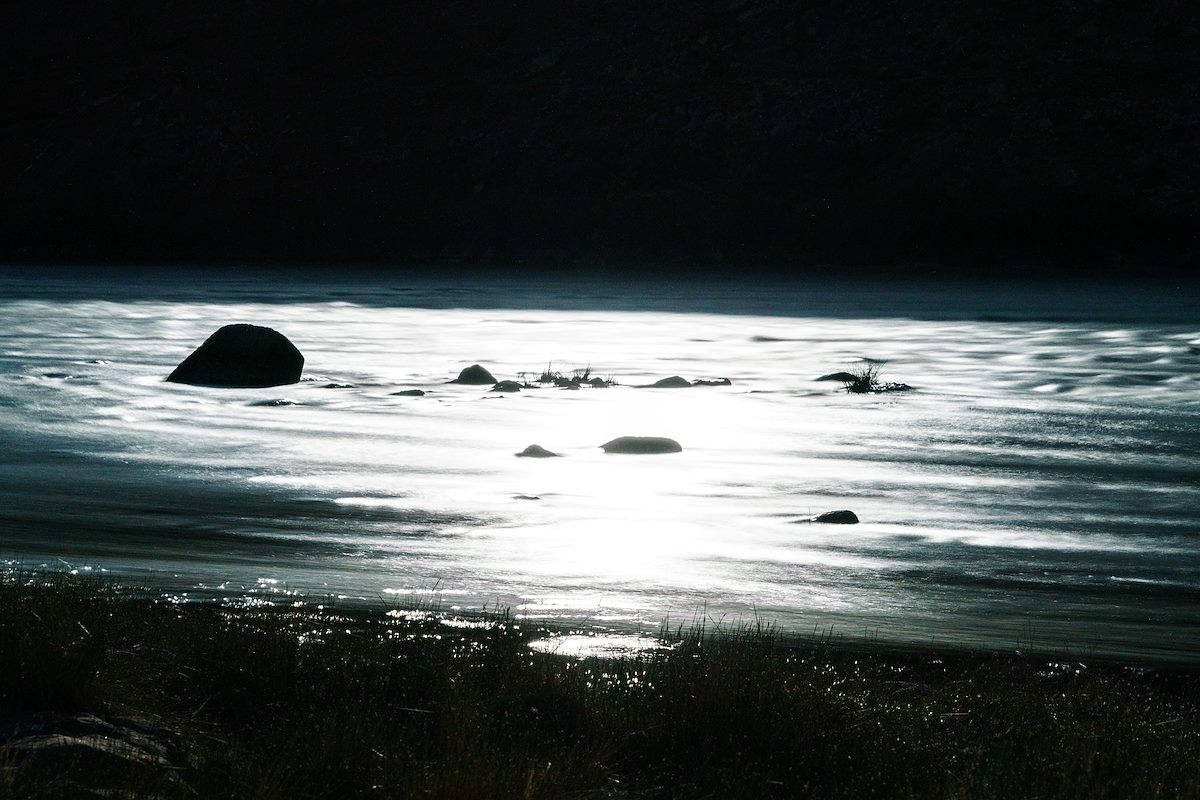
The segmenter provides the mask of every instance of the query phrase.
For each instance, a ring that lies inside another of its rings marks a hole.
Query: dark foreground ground
[[[689,797],[1182,798],[1200,796],[1200,675],[1114,665],[1055,662],[1032,656],[874,652],[787,640],[764,630],[684,631],[671,651],[621,660],[577,660],[533,653],[524,645],[528,634],[502,615],[466,633],[425,617],[291,609],[241,610],[166,604],[73,578],[22,578],[0,584],[0,797],[99,796],[294,798],[322,797],[641,798]]]
[[[1200,252],[1200,89],[1200,24],[1187,3],[1116,4],[1079,0],[965,5],[944,0],[884,4],[873,0],[616,0],[604,3],[486,0],[247,0],[213,4],[129,0],[120,4],[5,4],[0,11],[0,90],[7,99],[0,123],[0,262],[145,263],[408,263],[768,266],[940,262],[975,270],[986,264],[1106,267],[1190,265]]]

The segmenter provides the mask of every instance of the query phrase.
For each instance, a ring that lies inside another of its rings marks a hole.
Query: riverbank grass
[[[1194,674],[966,653],[903,653],[793,640],[765,626],[720,630],[700,626],[674,631],[672,648],[619,659],[577,659],[530,651],[526,643],[535,632],[503,613],[451,628],[433,614],[173,604],[116,590],[110,583],[28,574],[0,584],[0,797],[111,796],[289,798],[404,797],[476,798],[929,797],[939,798],[1094,797],[1183,798],[1200,796],[1200,686]],[[29,731],[71,727],[90,714],[115,730],[153,759],[116,751],[97,758],[104,743],[39,744]]]

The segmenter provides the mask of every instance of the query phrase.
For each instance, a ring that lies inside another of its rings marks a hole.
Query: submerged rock
[[[519,392],[522,388],[521,384],[516,381],[508,380],[496,382],[491,391],[498,392]]]
[[[531,444],[520,453],[514,454],[518,457],[547,458],[554,457],[560,457],[560,454],[548,450],[537,444]]]
[[[237,388],[261,388],[295,383],[299,381],[304,363],[304,356],[284,335],[270,328],[247,324],[231,324],[218,329],[167,377],[167,381],[195,385]]]
[[[253,407],[275,407],[294,406],[301,405],[301,403],[286,399],[273,399],[267,400],[254,401],[248,404]]]
[[[392,396],[423,396],[427,393],[420,389],[410,389],[408,390],[404,390],[392,393]]]
[[[692,386],[731,386],[732,382],[727,378],[720,378],[718,379],[698,379],[693,382]]]
[[[497,382],[493,375],[485,368],[478,364],[474,364],[461,370],[458,377],[452,382],[467,385],[489,385]]]
[[[682,451],[681,445],[674,440],[662,437],[623,436],[610,441],[600,446],[606,453],[625,454],[658,454],[677,453]]]

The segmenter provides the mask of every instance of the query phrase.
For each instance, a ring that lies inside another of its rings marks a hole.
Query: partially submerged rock
[[[677,375],[661,379],[651,384],[646,385],[644,388],[687,388],[692,386],[692,383],[683,377]]]
[[[485,368],[478,364],[474,364],[461,370],[458,377],[452,382],[467,385],[491,385],[497,382],[493,375]]]
[[[403,390],[392,393],[393,396],[424,396],[425,392],[420,389],[410,389],[408,390]]]
[[[731,381],[726,378],[712,379],[699,379],[691,381],[677,375],[661,379],[653,383],[640,385],[636,388],[687,388],[703,386],[727,386],[731,385]]]
[[[299,402],[291,400],[279,398],[277,399],[253,401],[248,405],[255,407],[280,407],[302,405]]]
[[[852,382],[856,380],[856,376],[848,372],[843,371],[823,375],[814,379],[816,381],[834,381],[844,383]]]
[[[560,457],[560,454],[548,450],[537,444],[531,444],[520,453],[514,454],[518,457],[547,458],[554,457]]]
[[[834,524],[857,524],[859,520],[856,514],[849,510],[837,510],[826,512],[800,520],[799,522]]]
[[[500,392],[519,392],[522,388],[521,384],[516,381],[507,380],[496,382],[491,391]]]
[[[304,356],[284,335],[270,328],[247,324],[231,324],[218,329],[167,377],[167,381],[185,384],[233,388],[262,388],[299,382],[304,363]]]
[[[600,446],[606,453],[623,454],[658,454],[677,453],[682,451],[681,445],[673,439],[660,437],[623,436],[610,441]]]

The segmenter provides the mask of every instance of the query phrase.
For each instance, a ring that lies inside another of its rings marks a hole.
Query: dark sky
[[[1194,16],[1181,3],[1122,9],[1092,2],[1017,2],[971,10],[956,3],[788,2],[781,0],[558,2],[243,2],[218,5],[129,1],[116,8],[93,3],[69,13],[35,4],[8,4],[2,14],[0,82],[9,98],[0,131],[0,261],[33,263],[352,263],[607,268],[802,270],[816,266],[939,264],[962,273],[1025,268],[1076,271],[1183,268],[1197,256],[1200,38]]]

